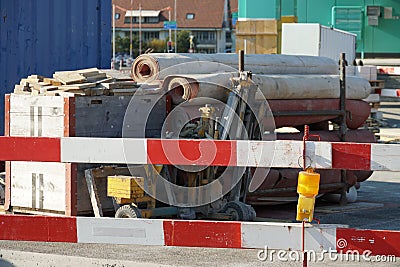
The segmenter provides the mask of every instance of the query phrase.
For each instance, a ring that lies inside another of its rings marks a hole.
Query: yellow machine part
[[[153,165],[159,175],[161,173],[163,166],[163,165],[156,164],[154,165]]]
[[[118,198],[129,199],[134,199],[143,197],[146,194],[142,188],[144,187],[144,177],[118,176],[108,176],[107,189],[107,196]]]

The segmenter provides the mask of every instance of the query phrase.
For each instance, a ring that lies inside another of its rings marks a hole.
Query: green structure
[[[283,16],[298,16],[298,23],[318,23],[351,32],[357,34],[357,51],[363,57],[400,57],[400,1],[396,0],[239,0],[239,20],[252,19],[279,19]]]
[[[239,0],[239,18],[246,19],[279,19],[283,16],[291,16],[296,15],[297,11],[297,0]]]

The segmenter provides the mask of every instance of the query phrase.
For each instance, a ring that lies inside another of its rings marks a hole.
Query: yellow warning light
[[[308,168],[304,171],[301,171],[298,176],[298,181],[297,192],[299,195],[296,220],[299,221],[305,221],[311,222],[313,219],[314,208],[315,202],[315,197],[318,195],[320,179],[320,174],[316,173],[313,168]]]

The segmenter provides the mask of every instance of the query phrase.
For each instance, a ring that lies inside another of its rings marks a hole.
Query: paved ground
[[[274,257],[272,261],[269,259],[262,261],[258,260],[259,250],[251,249],[244,250],[234,249],[183,248],[171,247],[113,245],[91,244],[66,244],[19,242],[15,242],[1,241],[0,248],[0,266],[15,266],[19,267],[42,266],[100,266],[104,267],[151,266],[241,266],[301,266],[301,261],[281,261]],[[322,262],[318,260],[320,255],[309,263],[309,266],[337,266],[341,264],[344,266],[399,266],[400,258],[395,259],[396,262],[387,262],[378,264],[365,260],[361,257],[360,260],[341,260],[337,254],[332,254],[329,256],[325,253],[325,258]],[[296,257],[293,253],[290,257],[294,259]],[[282,256],[282,258],[290,258],[287,256]],[[11,260],[14,265],[9,265]]]
[[[400,137],[400,102],[381,102],[381,106],[379,109],[383,114],[383,125],[381,128],[381,132],[385,134],[386,133],[387,133],[392,136],[395,136]]]
[[[336,204],[329,203],[322,200],[317,201],[314,217],[318,219],[323,223],[346,224],[351,227],[369,229],[400,230],[400,172],[375,172],[371,178],[361,184],[361,188],[357,191],[358,197],[357,203],[351,203],[344,206],[340,206]],[[290,221],[294,219],[296,214],[296,202],[289,204],[272,206],[266,211],[264,207],[262,213],[258,208],[258,214],[271,219],[279,221]]]

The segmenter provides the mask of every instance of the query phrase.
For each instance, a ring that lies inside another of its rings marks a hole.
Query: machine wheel
[[[142,218],[140,210],[136,207],[130,204],[131,205],[124,205],[119,208],[118,209],[115,214],[115,218]]]
[[[256,218],[256,214],[254,210],[251,206],[238,201],[234,201],[232,202],[228,202],[224,208],[224,213],[228,215],[231,215],[233,220],[238,221],[252,221]]]

